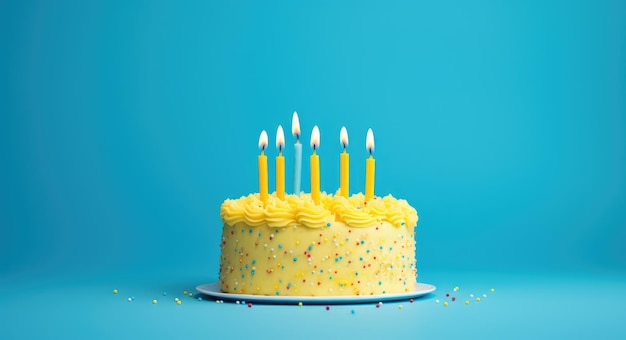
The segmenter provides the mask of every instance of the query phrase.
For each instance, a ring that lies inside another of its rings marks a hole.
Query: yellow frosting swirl
[[[389,208],[385,204],[382,199],[375,198],[368,201],[366,206],[369,211],[370,214],[374,216],[378,219],[384,221],[388,221],[387,217]]]
[[[409,205],[407,201],[402,199],[396,199],[389,195],[385,197],[384,196],[383,200],[385,204],[389,209],[388,217],[392,211],[401,211],[403,215],[401,219],[406,225],[410,227],[414,227],[417,223],[418,219],[417,211],[413,207]],[[394,217],[399,221],[400,221],[400,218]]]
[[[294,200],[280,200],[274,196],[270,196],[267,201],[265,207],[266,221],[268,226],[274,228],[280,228],[285,227],[292,223],[296,220],[296,206]]]
[[[297,206],[295,218],[297,222],[308,227],[315,228],[320,228],[327,225],[327,223],[332,222],[331,213],[322,205],[318,205],[314,203],[311,199],[305,199]]]
[[[335,215],[337,220],[341,220],[341,213],[346,207],[350,206],[348,199],[344,197],[339,195],[335,196],[327,195],[322,199],[322,203],[326,208],[330,212]]]
[[[405,215],[407,224],[410,228],[416,226],[419,218],[416,209],[415,209],[411,206],[410,206],[406,200],[399,200],[401,208]]]
[[[246,199],[246,203],[244,206],[244,215],[246,223],[250,226],[260,226],[266,224],[266,219],[264,205],[260,200],[258,195],[249,195]]]
[[[382,198],[374,197],[366,202],[363,194],[355,194],[348,198],[338,195],[322,193],[320,204],[314,204],[310,194],[286,195],[284,200],[278,199],[274,194],[270,195],[266,202],[261,202],[259,194],[252,194],[236,199],[228,199],[223,202],[220,212],[220,216],[225,224],[233,226],[238,223],[243,222],[252,227],[266,225],[273,228],[282,228],[294,224],[298,224],[312,228],[320,228],[325,226],[330,222],[339,221],[351,227],[369,227],[384,220],[397,227],[404,226],[412,228],[417,224],[418,218],[416,210],[408,204],[407,200],[397,199],[390,195]]]
[[[369,209],[365,208],[355,207],[349,207],[344,209],[343,209],[340,215],[342,221],[346,224],[350,226],[357,227],[368,227],[374,225],[378,220],[374,216],[370,214]]]
[[[241,199],[235,200],[228,199],[224,201],[221,207],[220,215],[223,221],[227,224],[233,226],[238,223],[243,222],[245,219],[243,206],[241,204]]]
[[[365,197],[362,193],[358,193],[351,196],[350,196],[348,200],[350,204],[354,207],[364,207],[365,205]]]

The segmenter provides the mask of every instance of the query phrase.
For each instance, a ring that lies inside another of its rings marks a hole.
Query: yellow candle
[[[370,154],[369,158],[366,161],[366,169],[365,198],[366,201],[374,197],[374,187],[375,165],[375,159],[373,158],[374,140],[373,132],[370,127],[367,132],[366,143],[366,147]]]
[[[267,133],[264,129],[261,133],[259,140],[259,148],[261,148],[261,153],[258,157],[259,186],[260,197],[261,201],[265,202],[268,197],[268,176],[267,157],[264,153],[264,150],[267,145],[268,141]]]
[[[311,140],[310,144],[313,149],[313,153],[310,157],[310,167],[311,189],[311,195],[313,200],[316,204],[320,204],[320,174],[319,157],[316,153],[317,148],[319,148],[320,140],[320,135],[318,126],[314,126],[311,137]]]
[[[347,153],[348,137],[347,131],[345,127],[342,127],[340,133],[340,141],[343,146],[343,153],[340,154],[340,194],[345,197],[349,197],[349,154]]]
[[[281,125],[279,125],[277,130],[276,139],[276,146],[280,152],[276,158],[276,194],[279,199],[284,199],[285,189],[285,171],[284,158],[282,154],[282,150],[284,146],[284,133],[283,129]]]

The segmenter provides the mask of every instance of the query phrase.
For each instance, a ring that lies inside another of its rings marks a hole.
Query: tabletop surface
[[[184,275],[97,275],[90,277],[67,277],[40,279],[24,277],[3,283],[0,287],[0,303],[3,307],[2,332],[7,338],[39,338],[50,337],[77,338],[86,336],[100,338],[174,337],[179,338],[204,338],[218,336],[254,335],[260,338],[307,338],[355,336],[398,336],[434,338],[457,337],[486,338],[537,338],[557,337],[578,338],[625,338],[626,330],[621,312],[626,299],[626,275],[570,274],[476,273],[423,273],[421,279],[437,286],[437,291],[413,302],[407,301],[387,302],[377,307],[375,303],[344,305],[311,305],[275,305],[228,302],[220,303],[196,292],[193,287],[203,283],[204,276]],[[186,290],[194,296],[184,295]],[[176,297],[181,301],[180,305],[175,302]]]

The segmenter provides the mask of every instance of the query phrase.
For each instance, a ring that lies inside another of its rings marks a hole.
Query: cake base
[[[314,229],[300,225],[294,225],[283,228],[253,227],[240,223],[235,226],[224,225],[220,269],[220,290],[227,293],[278,296],[363,296],[387,294],[408,293],[413,291],[417,276],[415,264],[415,242],[412,228],[397,227],[385,222],[380,222],[370,227],[360,228],[349,227],[340,222],[331,222],[326,227]]]
[[[197,291],[210,297],[230,301],[240,301],[271,304],[296,304],[300,302],[311,305],[322,304],[333,304],[374,303],[378,302],[399,301],[415,298],[423,297],[435,291],[436,287],[432,285],[423,283],[416,283],[413,290],[405,293],[359,296],[269,296],[246,294],[235,294],[222,292],[220,288],[220,283],[213,283],[200,285],[196,287]]]

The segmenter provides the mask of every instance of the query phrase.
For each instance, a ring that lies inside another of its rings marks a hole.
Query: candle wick
[[[348,146],[344,143],[343,142],[343,147],[344,153],[346,151],[347,147]]]
[[[369,148],[369,151],[371,157],[372,155],[372,148]]]

